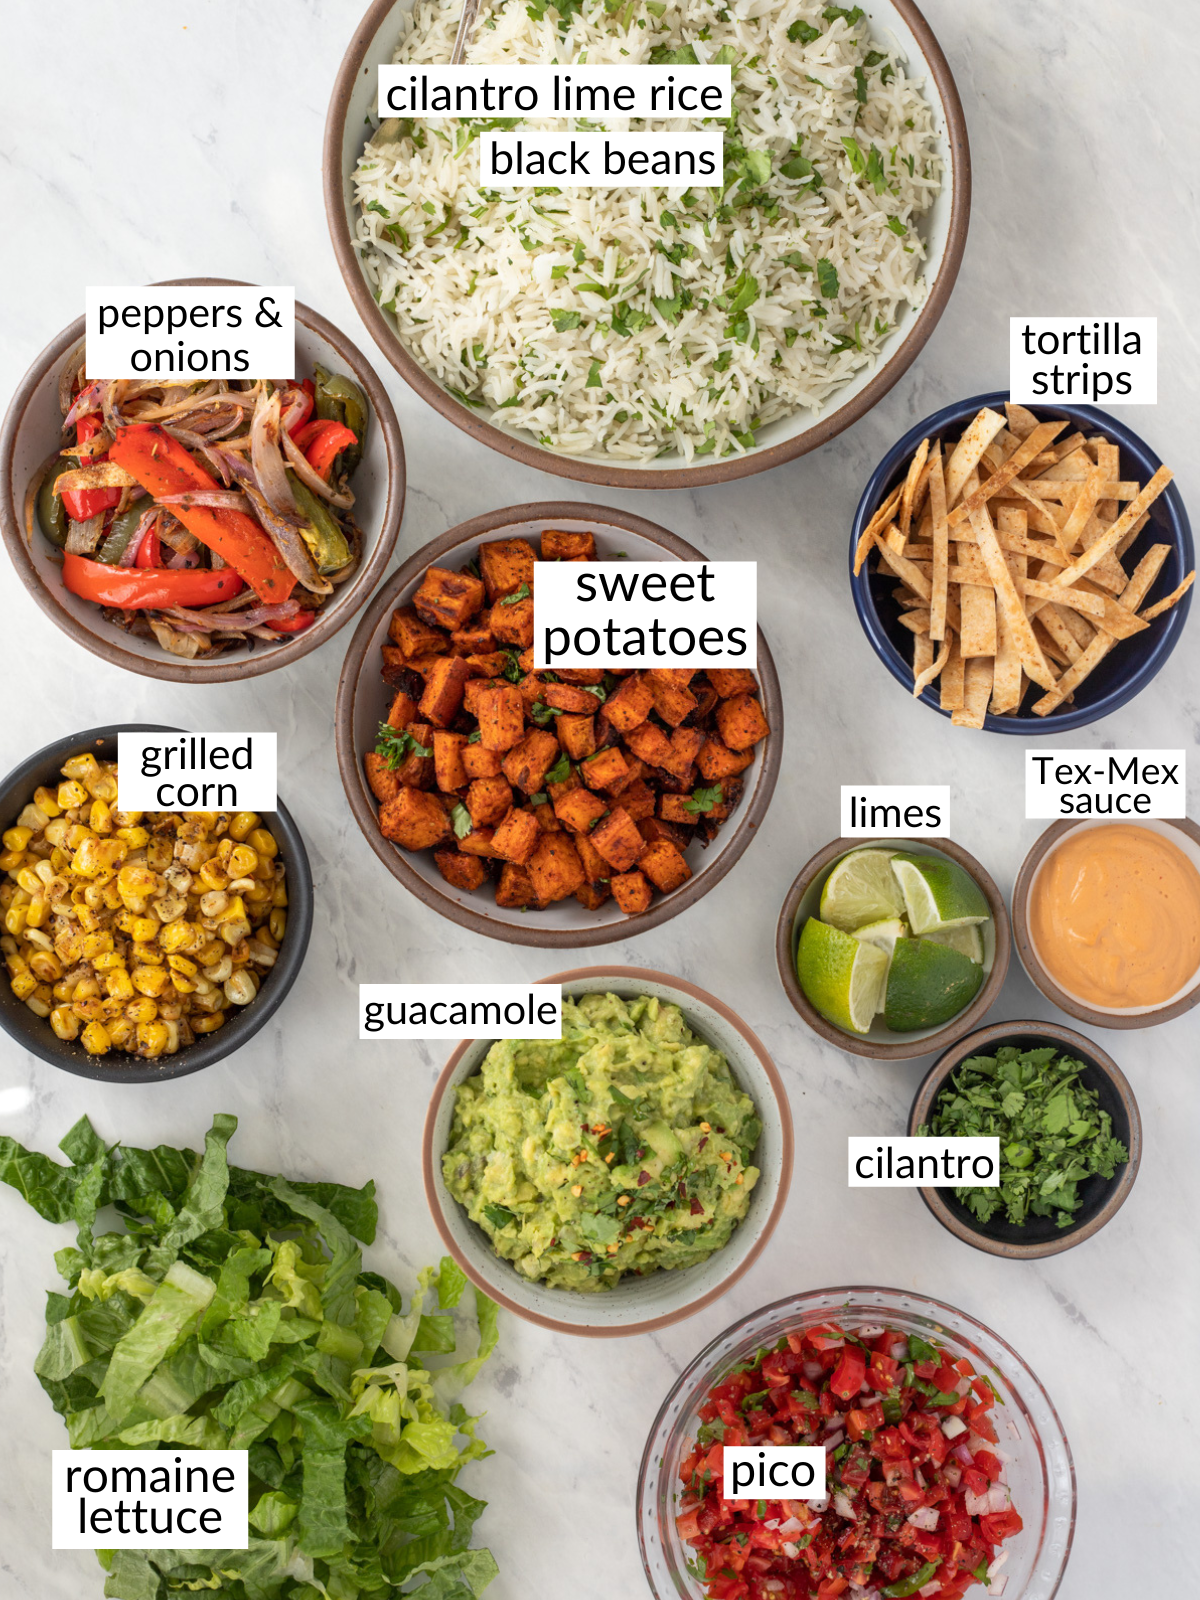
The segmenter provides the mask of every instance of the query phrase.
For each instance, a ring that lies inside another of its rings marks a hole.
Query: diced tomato
[[[997,1442],[997,1434],[989,1412],[990,1407],[979,1406],[968,1406],[966,1416],[972,1430],[981,1437],[993,1443]]]
[[[694,1507],[677,1517],[676,1522],[677,1530],[681,1538],[685,1541],[693,1541],[701,1536],[698,1515],[699,1507]]]
[[[858,1440],[871,1433],[878,1426],[882,1424],[883,1418],[882,1408],[870,1408],[872,1409],[854,1408],[848,1413],[847,1425],[851,1440]],[[878,1409],[878,1421],[873,1417],[874,1409]]]
[[[829,1382],[829,1386],[833,1393],[845,1401],[857,1395],[863,1382],[866,1370],[865,1354],[855,1346],[847,1346],[843,1350]]]
[[[987,1475],[988,1479],[993,1483],[1000,1480],[1002,1468],[998,1457],[991,1452],[982,1450],[974,1452],[974,1460],[976,1468]]]
[[[808,1342],[814,1350],[822,1351],[839,1347],[844,1343],[844,1332],[834,1324],[827,1324],[809,1331],[806,1337]]]
[[[987,1493],[989,1482],[984,1472],[973,1467],[964,1470],[963,1479],[966,1488],[975,1495],[982,1495]]]
[[[885,1393],[895,1387],[900,1371],[899,1364],[888,1355],[875,1353],[871,1360],[868,1375],[870,1383],[879,1391]]]
[[[848,1581],[844,1576],[838,1575],[823,1581],[819,1586],[817,1592],[817,1600],[834,1600],[845,1591],[848,1586]]]
[[[1023,1520],[1015,1509],[1011,1507],[1002,1512],[985,1514],[980,1517],[980,1526],[985,1539],[994,1544],[998,1543],[1022,1530]]]

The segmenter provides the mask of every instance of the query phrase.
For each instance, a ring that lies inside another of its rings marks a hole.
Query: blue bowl
[[[899,625],[900,608],[890,593],[898,581],[887,569],[877,573],[869,559],[857,577],[853,575],[854,553],[864,527],[891,490],[904,479],[908,463],[921,440],[956,439],[973,416],[984,406],[1002,411],[1009,394],[1001,391],[968,398],[931,415],[904,435],[885,456],[873,474],[858,505],[850,542],[851,589],[859,619],[871,645],[896,680],[912,693],[912,634]],[[1086,726],[1117,710],[1141,692],[1164,665],[1183,632],[1192,599],[1191,591],[1173,608],[1136,636],[1120,642],[1075,692],[1074,702],[1042,718],[1023,706],[1017,715],[985,716],[986,730],[1023,736],[1064,732]],[[1173,591],[1195,565],[1190,523],[1177,485],[1173,480],[1150,508],[1148,523],[1122,559],[1128,571],[1153,543],[1168,543],[1172,548],[1144,604],[1150,604]],[[1156,454],[1122,422],[1096,407],[1069,404],[1030,406],[1040,420],[1065,418],[1086,434],[1100,432],[1119,447],[1121,478],[1145,483],[1162,464]],[[943,716],[936,683],[923,692],[919,700]]]

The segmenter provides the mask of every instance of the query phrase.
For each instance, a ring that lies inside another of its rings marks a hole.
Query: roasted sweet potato
[[[507,779],[501,776],[473,780],[469,785],[465,803],[474,826],[479,828],[497,825],[505,816],[511,807],[513,798],[512,789]]]
[[[719,697],[723,699],[736,695],[753,692],[756,688],[756,682],[753,672],[748,669],[726,669],[708,668],[706,676]]]
[[[432,789],[435,785],[435,770],[433,756],[432,726],[422,722],[411,722],[404,731],[409,734],[412,744],[407,753],[396,768],[397,777],[401,785],[422,789]]]
[[[647,845],[638,861],[639,869],[663,894],[674,890],[691,877],[691,870],[677,846],[669,840],[660,839]]]
[[[628,774],[629,764],[620,750],[614,746],[600,751],[583,762],[580,769],[585,784],[591,789],[603,789]]]
[[[367,753],[364,759],[364,767],[368,783],[375,797],[382,805],[394,799],[402,786],[398,773],[389,767],[387,758],[372,751]]]
[[[604,801],[588,789],[580,787],[552,801],[554,812],[569,830],[576,832],[586,832],[599,818],[603,817],[607,808]]]
[[[453,886],[468,891],[478,889],[488,878],[488,870],[483,860],[476,855],[448,849],[435,851],[434,860],[442,877]]]
[[[608,884],[586,882],[575,891],[575,899],[587,909],[594,911],[599,909],[607,900],[611,892]]]
[[[448,655],[439,658],[430,668],[419,707],[422,717],[438,727],[448,727],[455,719],[463,703],[464,690],[473,670],[463,657]]]
[[[491,631],[498,642],[524,648],[530,647],[533,639],[533,598],[511,599],[500,599],[493,607],[489,615],[489,624]]]
[[[613,796],[621,796],[648,771],[646,765],[639,759],[635,757],[631,760],[627,759],[627,768],[626,772],[613,779],[606,787],[606,792]]]
[[[544,730],[534,729],[503,758],[502,767],[505,775],[512,784],[527,794],[535,793],[543,787],[546,773],[559,758],[559,744],[554,734]]]
[[[486,626],[470,625],[451,632],[451,647],[455,654],[467,657],[486,655],[496,651],[496,642],[494,636]]]
[[[452,792],[465,787],[469,781],[463,762],[463,752],[467,745],[467,735],[436,728],[433,734],[435,777],[437,788],[444,792]]]
[[[731,750],[742,751],[750,749],[769,734],[769,726],[758,699],[747,693],[723,699],[716,709],[716,721],[722,740]]]
[[[425,622],[451,631],[462,628],[484,607],[485,593],[483,582],[469,573],[455,572],[431,565],[427,570],[423,581],[414,598],[414,608]]]
[[[448,635],[439,628],[424,621],[412,605],[396,609],[389,625],[389,635],[408,659],[442,652],[448,647]]]
[[[684,825],[657,817],[652,816],[638,820],[638,830],[649,845],[661,839],[666,839],[675,844],[681,852],[685,851],[691,841],[693,834],[693,826]]]
[[[512,909],[525,907],[537,902],[537,897],[531,880],[525,868],[514,863],[504,863],[496,890],[495,899],[497,906]]]
[[[578,833],[575,837],[576,847],[588,881],[594,884],[610,876],[611,870],[609,865],[593,846],[588,835]]]
[[[497,598],[512,594],[524,584],[533,585],[535,556],[532,546],[522,539],[507,539],[481,543],[478,559],[481,576],[485,586],[488,603],[493,603]]]
[[[643,779],[639,777],[621,789],[619,794],[620,804],[634,820],[639,822],[644,818],[653,817],[656,809],[656,796]]]
[[[543,835],[528,862],[526,869],[538,899],[548,903],[567,898],[583,885],[585,878],[584,869],[570,836],[564,832],[551,835]]]
[[[510,659],[509,655],[503,650],[495,649],[481,654],[466,656],[468,663],[483,677],[490,679],[502,679]]]
[[[487,859],[497,859],[498,855],[492,844],[494,830],[475,828],[458,841],[459,852]]]
[[[479,742],[472,744],[469,739],[462,752],[461,757],[468,781],[484,778],[500,776],[502,771],[500,753],[486,748]]]
[[[647,675],[653,698],[653,707],[658,716],[671,727],[677,727],[697,709],[698,702],[695,694],[687,687],[676,681],[674,673],[653,668]]]
[[[423,690],[423,678],[408,666],[402,650],[393,644],[384,644],[381,648],[382,663],[381,675],[385,683],[394,689],[402,688],[417,698]]]
[[[539,795],[537,804],[532,803],[529,807],[530,812],[534,817],[540,831],[544,833],[553,833],[563,831],[563,825],[555,814],[553,806],[549,802],[541,800]]]
[[[563,750],[574,760],[581,761],[595,752],[594,716],[565,714],[556,720],[556,732]]]
[[[646,847],[634,821],[622,807],[618,806],[591,830],[588,837],[595,849],[618,873],[627,872],[639,859]]]
[[[669,757],[660,763],[671,774],[681,778],[686,775],[698,756],[705,741],[705,735],[698,729],[679,727],[671,735]]]
[[[605,672],[603,668],[589,669],[560,667],[555,669],[556,675],[561,681],[576,685],[599,685],[603,683]],[[532,657],[529,665],[532,667]]]
[[[541,560],[545,561],[562,560],[596,559],[595,535],[589,532],[576,532],[557,530],[543,530],[540,541]]]
[[[529,811],[511,808],[494,831],[492,843],[495,854],[504,859],[522,865],[528,862],[541,836],[537,820]]]
[[[734,752],[718,738],[709,735],[696,758],[700,776],[709,783],[737,775],[751,765],[754,758],[752,750],[741,752]]]
[[[544,691],[541,697],[545,704],[569,713],[590,715],[594,713],[598,704],[597,697],[591,694],[584,688],[563,683],[550,683],[545,685]]]
[[[474,713],[478,721],[482,743],[485,749],[500,752],[510,750],[521,742],[525,729],[524,705],[520,691],[512,684],[503,684],[487,690],[476,698]]]
[[[610,724],[618,734],[624,735],[645,722],[654,704],[654,695],[652,687],[646,676],[640,673],[635,673],[623,680],[616,690],[605,701],[604,712]]]
[[[418,717],[418,701],[406,690],[398,688],[392,700],[387,719],[388,725],[400,731],[405,728]]]
[[[380,810],[380,829],[385,837],[407,850],[416,851],[434,848],[454,838],[453,830],[447,813],[439,798],[421,789],[406,786]]]
[[[649,766],[668,767],[672,757],[672,744],[665,732],[654,723],[644,721],[638,726],[629,728],[624,735],[625,742],[630,750]]]
[[[617,904],[626,915],[633,916],[648,910],[652,897],[650,883],[639,869],[628,873],[614,875],[610,880],[610,887]]]

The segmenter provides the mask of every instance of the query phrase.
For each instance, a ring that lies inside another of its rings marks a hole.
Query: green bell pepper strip
[[[66,458],[61,458],[48,471],[39,489],[36,502],[37,520],[45,537],[58,548],[64,547],[67,539],[69,519],[61,497],[55,493],[54,484],[61,474],[74,468],[74,463]]]
[[[113,519],[109,531],[95,556],[95,560],[109,566],[119,566],[124,555],[143,517],[150,508],[150,502],[142,500]]]
[[[361,460],[367,437],[369,420],[369,408],[363,390],[345,375],[329,373],[319,366],[314,366],[315,386],[315,414],[317,418],[334,420],[343,423],[353,431],[357,439],[357,444],[348,446],[342,454],[342,466],[346,475],[352,475]]]
[[[286,473],[300,516],[307,520],[308,527],[300,531],[313,556],[319,571],[323,574],[339,570],[349,562],[351,554],[347,539],[325,503],[309,490],[290,467]]]

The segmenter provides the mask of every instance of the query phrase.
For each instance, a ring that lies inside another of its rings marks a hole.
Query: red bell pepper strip
[[[153,569],[143,570],[112,567],[78,555],[66,554],[63,565],[63,582],[68,591],[96,604],[124,609],[155,609],[175,606],[198,607],[230,600],[246,586],[232,569]]]
[[[178,520],[204,544],[222,557],[249,585],[265,604],[287,600],[297,582],[271,540],[252,518],[241,511],[180,505],[171,508]],[[136,424],[120,429],[109,455],[154,496],[182,494],[190,490],[214,490],[220,486],[196,463],[180,443],[155,425]]]
[[[144,536],[136,554],[134,564],[136,568],[160,568],[164,565],[162,557],[161,543],[152,525]]]
[[[98,488],[85,490],[66,490],[62,496],[64,507],[72,520],[85,522],[106,510],[116,506],[120,500],[122,491],[118,488]],[[89,412],[77,420],[76,427],[77,442],[83,444],[101,430],[102,422],[98,415]],[[106,459],[106,452],[91,458],[95,463]]]
[[[317,614],[313,611],[304,610],[289,618],[280,619],[268,624],[273,631],[281,633],[298,633],[305,630],[315,622]]]
[[[306,402],[299,415],[288,429],[289,436],[295,439],[300,431],[308,424],[315,404],[315,386],[311,379],[303,382],[300,386],[300,390],[303,394]]]
[[[328,480],[336,456],[351,445],[357,442],[357,435],[347,426],[333,419],[320,419],[309,424],[293,437],[309,463],[322,478]]]

